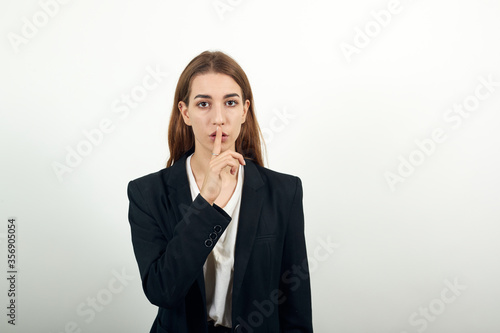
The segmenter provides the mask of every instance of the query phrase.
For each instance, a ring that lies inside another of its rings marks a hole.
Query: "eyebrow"
[[[209,95],[208,95],[199,94],[195,96],[194,99],[201,98],[211,99],[213,98]],[[227,94],[223,97],[225,98],[236,97],[240,97],[239,94],[235,93],[230,93],[232,94]]]

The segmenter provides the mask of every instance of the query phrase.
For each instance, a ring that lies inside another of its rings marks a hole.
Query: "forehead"
[[[213,98],[221,97],[228,94],[237,93],[241,96],[242,91],[240,86],[236,82],[233,78],[228,75],[219,73],[214,73],[210,73],[200,74],[194,77],[191,86],[191,97],[195,96],[198,94],[210,95]]]

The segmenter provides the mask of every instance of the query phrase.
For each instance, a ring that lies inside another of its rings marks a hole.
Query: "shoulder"
[[[303,192],[301,179],[297,176],[276,171],[270,169],[265,167],[259,166],[254,163],[247,163],[247,167],[245,171],[245,178],[244,182],[248,181],[250,183],[249,187],[254,188],[260,197],[261,195],[271,217],[272,216],[278,217],[280,216],[285,218],[295,209],[300,209],[303,197]],[[248,169],[248,174],[246,171]]]
[[[159,170],[153,173],[148,174],[133,180],[129,182],[129,187],[136,187],[149,191],[159,190],[166,191],[168,186],[176,187],[180,187],[188,183],[188,180],[186,170],[186,159],[189,153],[189,151],[171,166]]]
[[[140,192],[142,196],[159,194],[159,192],[163,192],[166,190],[166,186],[165,181],[168,180],[170,172],[170,168],[165,168],[156,172],[148,174],[132,180],[128,184],[128,192],[131,193]]]
[[[255,165],[260,174],[267,180],[272,182],[287,183],[294,183],[301,180],[300,179],[300,178],[294,175],[284,173],[280,172],[264,167],[257,165]]]
[[[280,172],[264,167],[254,164],[256,169],[261,177],[264,184],[268,187],[274,191],[280,192],[285,195],[293,195],[298,190],[302,191],[302,184],[301,179],[297,176]]]
[[[140,186],[148,186],[152,184],[156,184],[162,179],[169,173],[169,168],[165,168],[158,171],[147,174],[132,180],[129,182],[136,184]]]

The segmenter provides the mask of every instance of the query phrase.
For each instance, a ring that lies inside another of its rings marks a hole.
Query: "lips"
[[[214,131],[214,132],[210,134],[210,136],[215,138],[216,136],[216,131]],[[222,137],[227,137],[228,135],[224,132],[222,132]]]
[[[227,134],[223,132],[222,134],[221,141],[223,143],[224,143],[228,140],[228,136]],[[209,136],[211,141],[215,142],[216,134],[216,132],[214,132]]]

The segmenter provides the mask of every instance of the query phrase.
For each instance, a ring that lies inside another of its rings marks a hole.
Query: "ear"
[[[247,113],[250,106],[250,101],[248,100],[246,100],[244,105],[242,117],[242,123],[241,121],[242,125],[246,120]]]
[[[181,100],[178,104],[178,108],[182,116],[184,121],[187,126],[191,126],[191,122],[189,116],[188,110],[188,106],[182,101]]]

